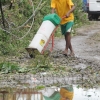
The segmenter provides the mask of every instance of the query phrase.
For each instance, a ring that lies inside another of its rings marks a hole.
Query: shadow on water
[[[13,89],[9,88],[1,89],[0,92],[0,100],[60,100],[60,99],[63,95],[64,93],[64,96],[70,93],[74,93],[73,94],[69,94],[73,96],[73,99],[66,99],[69,100],[100,100],[100,88],[95,89],[97,88],[90,89],[80,88],[78,86],[74,85],[72,86],[73,90],[72,90],[68,88],[66,88],[68,90],[67,93],[64,89],[63,91],[62,88],[66,89],[64,88],[66,87],[61,87],[61,88],[53,86],[51,87],[47,87],[42,90],[35,90],[30,88],[24,89]]]

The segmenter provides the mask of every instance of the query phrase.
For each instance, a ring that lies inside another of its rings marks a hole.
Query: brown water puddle
[[[53,94],[54,91],[58,91],[59,93],[60,88],[52,87],[50,89],[49,87],[49,91],[46,87],[44,90],[38,91],[37,91],[33,89],[28,89],[30,88],[26,89],[2,89],[0,92],[0,100],[47,100],[43,98],[45,97],[43,97],[44,95],[49,97],[49,96]],[[96,89],[97,88],[90,89],[78,88],[76,87],[78,86],[74,85],[73,84],[74,94],[73,100],[100,100],[100,88]],[[53,99],[51,100],[55,100],[57,99]]]
[[[11,89],[7,91],[6,90],[5,88],[4,90],[0,91],[0,100],[43,100],[43,96],[41,92],[35,91],[32,89],[17,89],[19,90],[15,89]]]

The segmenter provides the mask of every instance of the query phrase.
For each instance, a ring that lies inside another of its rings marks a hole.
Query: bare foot
[[[74,52],[71,52],[70,55],[72,57],[76,56],[75,55]]]
[[[66,50],[65,49],[62,53],[63,55],[68,56],[68,51]]]

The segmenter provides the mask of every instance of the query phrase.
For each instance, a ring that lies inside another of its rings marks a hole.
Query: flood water
[[[22,90],[14,92],[12,90],[10,93],[6,91],[0,91],[0,100],[47,100],[45,99],[44,98],[42,93],[43,91],[39,91],[37,92],[32,89],[25,89],[27,90]],[[74,91],[74,95],[73,100],[100,100],[100,88],[96,89],[95,88],[91,89],[77,88],[77,86],[73,86]],[[55,90],[52,91],[58,91],[61,89],[57,88],[59,89],[51,88]],[[48,95],[48,91],[44,90],[46,91],[44,92],[47,92],[47,93],[44,94]],[[49,95],[50,97],[50,94]]]
[[[85,89],[79,88],[79,89],[76,87],[74,87],[74,96],[73,100],[100,100],[100,88],[96,89],[95,88],[93,89]]]

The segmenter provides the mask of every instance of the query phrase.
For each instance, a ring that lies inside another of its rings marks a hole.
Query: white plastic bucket
[[[55,89],[51,88],[45,88],[45,89],[41,91],[44,96],[50,97],[55,91]]]
[[[41,53],[43,48],[44,48],[45,45],[48,39],[42,34],[36,34],[30,44],[28,48],[31,48],[36,49]]]
[[[33,38],[31,42],[32,43],[30,43],[28,48],[26,48],[28,52],[30,48],[30,51],[32,49],[36,49],[41,53],[44,47],[51,35],[56,26],[50,21],[48,20],[44,21],[43,21],[35,36]]]
[[[36,34],[43,34],[48,40],[49,38],[56,26],[50,21],[48,20],[44,21],[43,21],[39,29]]]

